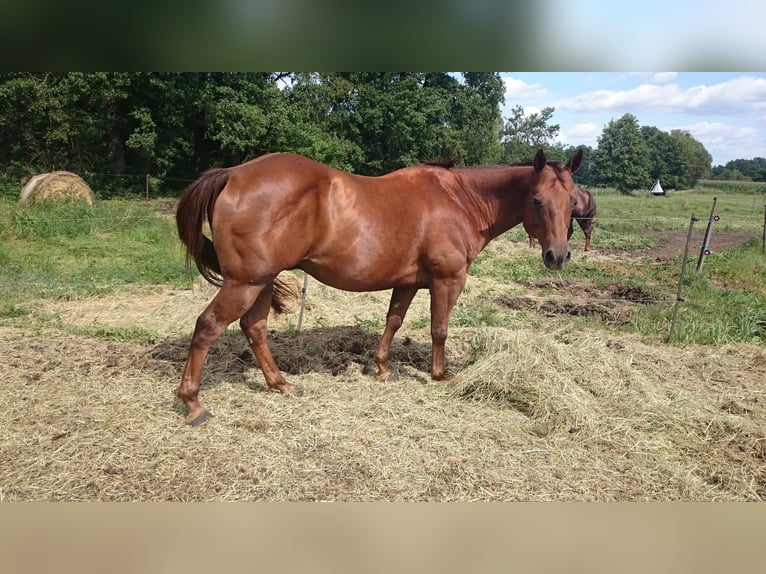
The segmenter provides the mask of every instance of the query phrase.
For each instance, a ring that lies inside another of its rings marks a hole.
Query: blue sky
[[[560,125],[559,141],[566,145],[588,145],[595,148],[604,126],[629,112],[636,117],[640,126],[653,126],[668,132],[673,129],[687,130],[704,145],[713,158],[712,165],[722,165],[731,160],[741,158],[766,157],[766,72],[668,72],[646,73],[611,72],[520,72],[516,73],[501,73],[506,89],[503,117],[508,117],[512,108],[520,104],[527,113],[538,112],[547,105],[556,108],[550,123]]]

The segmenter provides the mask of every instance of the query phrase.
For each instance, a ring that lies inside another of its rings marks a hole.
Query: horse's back
[[[275,180],[291,180],[302,179],[314,181],[346,173],[307,157],[296,153],[279,152],[267,154],[258,157],[230,169],[233,176],[254,183]]]
[[[278,190],[285,196],[302,196],[310,192],[353,203],[361,209],[371,209],[382,215],[391,210],[391,217],[400,215],[406,218],[422,210],[424,214],[441,203],[447,203],[449,192],[456,187],[455,178],[447,169],[424,165],[418,165],[401,168],[379,176],[369,176],[350,173],[319,162],[300,154],[282,152],[266,154],[230,169],[230,193],[255,193]],[[409,209],[403,209],[403,204],[409,205]]]
[[[476,251],[461,245],[468,240],[473,246],[478,240],[465,219],[465,213],[450,197],[451,178],[447,169],[423,166],[413,166],[375,177],[350,174],[297,154],[279,153],[260,157],[232,169],[230,180],[215,205],[213,235],[220,243],[219,256],[228,268],[261,269],[258,276],[274,273],[283,268],[302,268],[326,284],[346,290],[367,291],[420,282],[419,268],[426,255],[442,251],[449,244],[461,251],[460,260],[465,261],[465,251]]]

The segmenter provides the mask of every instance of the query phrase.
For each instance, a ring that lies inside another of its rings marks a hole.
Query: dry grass
[[[86,182],[79,176],[73,173],[64,171],[57,171],[33,176],[25,185],[20,196],[19,203],[24,203],[45,200],[65,199],[70,200],[81,200],[92,206],[95,195]]]
[[[0,328],[0,434],[0,500],[333,500],[537,501],[542,500],[764,500],[766,492],[766,349],[745,345],[677,348],[645,345],[633,339],[551,325],[544,330],[492,328],[452,328],[448,342],[448,360],[455,378],[444,384],[429,379],[430,344],[427,327],[416,327],[428,314],[428,294],[419,293],[394,345],[391,364],[399,380],[381,384],[368,374],[389,293],[352,294],[332,290],[311,281],[303,330],[295,333],[296,314],[272,320],[273,353],[290,380],[302,384],[306,396],[296,399],[269,392],[241,334],[233,326],[210,351],[200,396],[216,416],[197,429],[184,426],[181,406],[175,396],[193,322],[214,291],[205,285],[186,291],[132,292],[119,297],[76,301],[30,302],[38,316],[56,317],[56,321],[8,320]],[[139,326],[154,333],[151,342],[80,335],[84,328],[102,325],[115,329]],[[466,299],[485,296],[488,290],[475,285],[466,292]]]

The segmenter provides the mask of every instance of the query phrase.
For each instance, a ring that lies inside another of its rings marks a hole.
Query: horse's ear
[[[536,154],[534,160],[534,165],[535,171],[539,173],[543,170],[547,163],[547,159],[543,149],[541,147]]]
[[[581,167],[584,155],[583,148],[579,148],[569,160],[564,167],[569,170],[573,175]]]

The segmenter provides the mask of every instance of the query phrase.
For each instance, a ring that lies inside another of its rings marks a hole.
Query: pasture
[[[200,427],[185,426],[183,405],[175,396],[196,318],[216,291],[195,273],[188,277],[174,227],[174,199],[97,201],[93,206],[68,205],[20,207],[10,200],[0,200],[0,501],[704,501],[759,501],[766,496],[766,258],[761,251],[764,195],[706,189],[660,196],[621,196],[609,190],[593,190],[598,204],[592,251],[583,253],[584,238],[577,227],[572,240],[573,260],[563,271],[547,271],[520,226],[493,241],[477,260],[451,319],[446,355],[450,381],[431,381],[428,294],[419,292],[392,346],[390,366],[397,379],[383,383],[374,380],[373,354],[384,325],[390,292],[354,293],[333,290],[310,279],[302,328],[297,330],[298,311],[270,318],[273,356],[289,379],[306,390],[300,399],[269,391],[239,328],[233,324],[213,346],[204,370],[201,394],[214,416]],[[666,342],[691,212],[698,215],[674,339]],[[694,273],[697,251],[715,194],[720,221],[715,224],[703,273]]]

